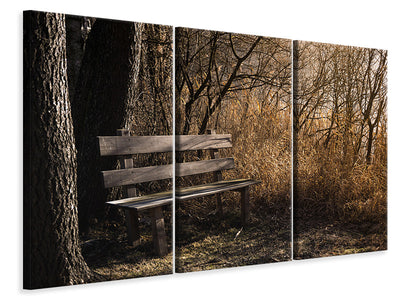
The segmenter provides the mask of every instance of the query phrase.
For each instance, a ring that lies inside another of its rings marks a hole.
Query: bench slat
[[[138,154],[149,153],[168,152],[172,152],[173,148],[173,137],[168,135],[163,136],[98,136],[99,148],[101,156],[120,155]]]
[[[192,162],[180,163],[176,164],[176,168],[175,173],[177,177],[180,177],[205,173],[223,170],[234,169],[234,158],[221,158],[219,159],[215,159],[196,161]]]
[[[216,149],[227,148],[231,148],[232,146],[231,134],[214,134],[212,135],[179,135],[175,137],[175,142],[176,148],[175,146],[176,151],[201,150]]]
[[[171,198],[172,199],[167,199],[151,200],[140,202],[135,203],[128,206],[128,208],[135,209],[139,212],[145,210],[156,207],[163,206],[170,204],[172,204],[173,199]]]
[[[247,186],[260,183],[259,181],[248,179],[238,179],[234,180],[228,180],[222,181],[190,187],[180,188],[176,188],[176,200],[187,200],[199,197],[207,196],[226,191],[241,189]],[[154,207],[167,205],[172,203],[173,199],[172,191],[163,192],[137,197],[129,198],[107,202],[107,204],[129,209],[133,209],[140,211]]]
[[[187,200],[199,197],[207,196],[226,191],[234,190],[238,189],[255,184],[258,184],[262,181],[253,180],[249,179],[238,179],[234,180],[228,180],[222,181],[190,187],[180,188],[176,188],[176,196],[175,196],[177,200]]]
[[[173,136],[166,135],[164,136],[97,136],[98,140],[100,153],[101,156],[123,155],[166,152],[173,152]],[[232,147],[231,134],[214,134],[212,135],[179,135],[175,137],[176,151],[201,150],[215,149],[228,148]]]
[[[104,184],[104,187],[107,188],[119,186],[130,185],[149,181],[167,179],[172,178],[173,174],[173,167],[172,163],[167,165],[149,166],[150,167],[135,168],[123,169],[106,171],[102,171]]]
[[[157,193],[138,197],[128,198],[124,199],[107,202],[107,204],[116,206],[124,208],[134,209],[139,211],[159,206],[163,206],[165,205],[172,204],[173,198],[172,191],[168,191],[166,192]]]
[[[142,196],[126,198],[118,200],[114,200],[105,203],[112,205],[122,206],[131,204],[135,202],[146,201],[156,200],[171,199],[173,198],[172,193],[172,191],[167,191],[163,192],[151,194],[150,194]]]
[[[135,184],[145,182],[172,178],[173,171],[173,167],[172,163],[167,165],[161,165],[138,168],[120,169],[118,170],[102,171],[104,184],[105,188]],[[225,170],[234,168],[234,162],[233,158],[224,158],[220,159],[216,159],[183,163],[176,164],[176,176],[185,176],[199,174],[221,170]]]

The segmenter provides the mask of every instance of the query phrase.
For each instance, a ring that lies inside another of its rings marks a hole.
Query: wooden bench
[[[168,191],[141,196],[137,196],[135,184],[152,181],[173,178],[173,164],[133,168],[132,154],[157,153],[173,152],[172,136],[129,136],[129,129],[121,129],[117,131],[117,136],[106,136],[98,137],[100,156],[119,156],[121,163],[121,169],[102,171],[104,187],[109,188],[120,186],[124,187],[124,199],[107,202],[107,204],[116,206],[125,210],[128,230],[128,241],[130,245],[136,246],[140,243],[138,213],[147,210],[151,210],[153,242],[155,251],[158,255],[164,255],[168,253],[162,210],[163,206],[171,204],[173,200],[172,191]],[[175,137],[175,151],[180,151],[206,150],[210,151],[211,159],[205,160],[177,163],[175,167],[175,176],[180,177],[213,172],[214,182],[200,185],[176,189],[175,199],[181,201],[217,194],[217,211],[222,215],[222,203],[220,193],[226,191],[239,191],[241,195],[241,223],[246,224],[249,214],[249,187],[260,182],[255,180],[248,179],[222,180],[222,170],[234,169],[234,158],[220,158],[218,149],[232,147],[231,134],[217,134],[210,130],[207,135],[183,135]]]

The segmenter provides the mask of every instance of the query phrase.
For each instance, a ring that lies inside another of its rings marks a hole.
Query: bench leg
[[[223,213],[223,208],[222,203],[221,194],[216,194],[216,198],[217,212],[220,217],[222,217]]]
[[[125,210],[128,236],[128,244],[135,247],[139,245],[140,243],[139,227],[138,214],[136,210],[130,209],[129,210]]]
[[[161,207],[156,207],[151,210],[152,218],[152,230],[154,249],[156,254],[160,256],[162,256],[166,255],[168,251],[167,244],[163,215]]]
[[[242,224],[243,226],[247,224],[249,216],[249,187],[246,187],[241,189],[241,218]]]

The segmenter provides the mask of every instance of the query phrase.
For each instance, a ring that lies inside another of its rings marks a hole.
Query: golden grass
[[[385,223],[387,211],[387,172],[386,129],[382,127],[374,142],[374,152],[371,165],[365,162],[365,153],[361,150],[355,164],[351,162],[355,158],[343,158],[343,149],[344,137],[336,136],[336,143],[330,143],[327,147],[317,142],[315,138],[301,133],[295,136],[297,144],[294,155],[295,164],[294,175],[294,180],[296,184],[295,207],[317,217],[321,216],[349,222],[360,223],[364,222]],[[229,109],[222,107],[217,121],[217,133],[231,133],[233,138],[233,149],[224,156],[232,154],[235,159],[236,169],[225,172],[225,178],[251,178],[261,180],[261,184],[252,187],[253,209],[257,210],[264,209],[268,206],[284,206],[288,209],[290,204],[291,176],[292,169],[291,160],[291,135],[290,106],[285,109],[272,105],[261,106],[256,96],[249,93],[244,93],[240,101],[233,101],[229,103]],[[316,131],[325,124],[314,122],[310,131]],[[225,197],[228,204],[237,205],[236,198],[232,197]]]
[[[227,171],[226,178],[250,178],[260,180],[261,184],[252,187],[252,193],[253,203],[256,209],[264,209],[270,205],[285,206],[289,209],[290,202],[291,180],[291,143],[290,112],[289,108],[282,110],[278,107],[267,105],[261,107],[255,96],[247,95],[247,109],[243,108],[244,102],[232,102],[229,110],[226,110],[224,114],[219,116],[218,132],[232,134],[233,146],[231,153],[235,160],[235,170]]]
[[[380,140],[376,142],[375,156],[371,165],[364,162],[353,164],[343,159],[343,154],[340,150],[333,147],[326,148],[317,144],[303,136],[298,136],[298,150],[295,154],[296,165],[294,170],[296,190],[295,208],[306,210],[314,212],[319,216],[324,216],[338,218],[343,221],[358,223],[367,222],[382,223],[386,222],[387,204],[387,186],[386,143]]]

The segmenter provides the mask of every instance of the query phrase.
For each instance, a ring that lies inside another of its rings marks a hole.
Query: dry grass
[[[262,110],[257,108],[249,109],[246,114],[238,118],[235,112],[240,111],[240,109],[233,107],[230,113],[227,117],[230,121],[230,126],[222,127],[220,131],[232,133],[233,139],[233,154],[236,163],[236,167],[235,171],[227,174],[228,177],[232,177],[251,178],[260,180],[262,183],[254,188],[254,199],[260,206],[264,206],[264,202],[278,204],[283,201],[284,202],[290,199],[291,181],[291,137],[289,109],[281,111],[274,107],[266,107]]]
[[[357,223],[369,222],[382,223],[386,221],[387,206],[386,197],[387,171],[385,156],[379,156],[379,152],[385,153],[387,149],[376,149],[375,161],[370,165],[363,163],[353,165],[344,161],[340,151],[335,152],[333,149],[316,146],[303,137],[299,139],[298,151],[295,155],[298,163],[295,172],[296,192],[295,207],[301,212],[307,212],[316,216],[332,218],[346,222]]]

